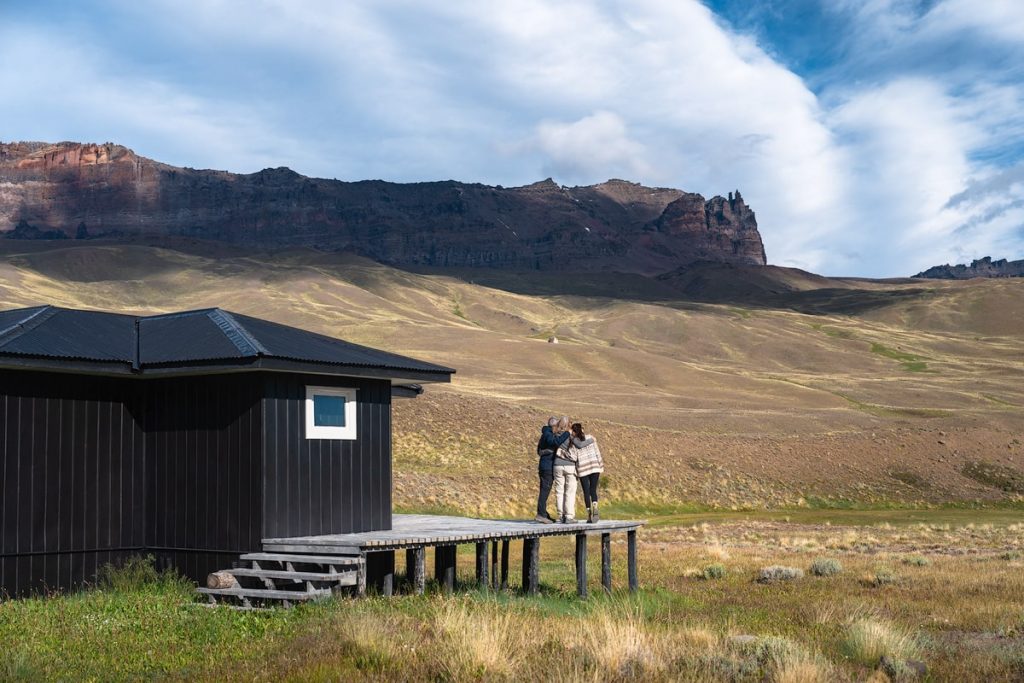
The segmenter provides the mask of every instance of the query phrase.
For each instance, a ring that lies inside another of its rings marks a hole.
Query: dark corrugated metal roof
[[[245,356],[210,317],[206,311],[141,318],[139,324],[141,365],[171,363],[187,361],[241,358]]]
[[[405,369],[429,372],[454,372],[447,368],[345,341],[252,317],[236,314],[231,314],[239,324],[264,346],[266,356],[270,357],[327,363],[340,363],[357,366]]]
[[[199,364],[213,371],[218,360],[235,369],[248,360],[279,359],[321,366],[333,366],[335,374],[344,374],[343,367],[382,371],[381,376],[404,372],[431,375],[444,382],[455,370],[257,318],[230,313],[217,308],[153,316],[137,316],[45,306],[0,312],[0,358],[8,357],[90,361],[129,366],[133,371],[145,373],[147,367],[159,368],[163,371],[177,367],[185,368]]]
[[[131,363],[134,357],[134,316],[50,307],[43,307],[35,310],[21,322],[16,330],[12,330],[0,340],[0,353],[12,355],[122,362]]]

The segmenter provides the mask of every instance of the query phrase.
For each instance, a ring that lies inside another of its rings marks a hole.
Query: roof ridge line
[[[270,355],[266,348],[228,312],[218,308],[214,308],[207,311],[207,316],[214,322],[241,353],[248,355]]]
[[[35,312],[26,318],[0,331],[0,348],[9,342],[34,329],[55,315],[60,309],[51,305],[44,305]]]
[[[220,309],[213,307],[189,310],[168,313],[137,316],[140,320],[146,321],[149,320],[172,319],[173,318],[197,316],[203,314],[209,315],[209,313]]]

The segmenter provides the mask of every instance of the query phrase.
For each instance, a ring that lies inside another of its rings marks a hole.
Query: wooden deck
[[[539,590],[539,548],[542,537],[574,536],[576,541],[575,558],[578,594],[587,597],[587,536],[600,536],[602,565],[601,580],[605,591],[612,591],[611,560],[611,534],[626,533],[628,585],[631,592],[638,589],[636,531],[645,524],[645,520],[608,520],[595,523],[543,524],[530,520],[491,520],[448,516],[395,514],[392,529],[357,533],[263,539],[264,551],[270,553],[301,553],[313,555],[356,556],[365,558],[371,584],[378,587],[384,595],[391,595],[394,589],[395,551],[404,549],[406,553],[406,575],[416,593],[424,592],[426,547],[434,547],[434,567],[436,580],[447,590],[454,590],[458,545],[474,544],[476,548],[476,576],[480,588],[508,589],[509,544],[515,539],[523,542],[522,590],[532,595]]]
[[[306,552],[340,554],[351,554],[425,546],[454,545],[496,540],[506,540],[565,535],[598,534],[636,530],[645,524],[645,520],[632,520],[624,521],[608,520],[591,524],[583,522],[572,524],[542,524],[534,521],[514,520],[491,520],[450,516],[397,514],[393,518],[393,528],[389,530],[315,536],[263,539],[264,550],[271,552]]]

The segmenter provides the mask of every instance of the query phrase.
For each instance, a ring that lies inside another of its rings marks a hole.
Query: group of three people
[[[575,523],[577,479],[581,483],[588,512],[587,522],[593,523],[599,521],[598,502],[598,488],[599,478],[604,469],[603,460],[595,438],[585,433],[581,423],[570,423],[569,417],[550,417],[547,425],[542,428],[538,446],[540,491],[538,497],[536,521],[542,523]],[[557,518],[552,518],[547,512],[547,502],[553,487],[555,493]]]

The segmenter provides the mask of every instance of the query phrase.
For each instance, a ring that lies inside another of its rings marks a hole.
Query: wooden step
[[[347,586],[356,585],[358,578],[356,572],[348,571],[341,573],[308,572],[300,571],[276,570],[238,568],[225,571],[237,577],[241,576],[263,578],[279,580],[331,582],[341,586]]]
[[[295,600],[300,601],[330,597],[333,592],[329,589],[316,589],[312,591],[293,591],[247,588],[237,588],[221,589],[197,588],[200,593],[213,596],[234,597],[243,599]]]
[[[285,553],[250,553],[242,555],[240,559],[246,561],[265,561],[288,562],[303,564],[341,565],[357,565],[364,564],[365,560],[362,556],[300,555]]]

